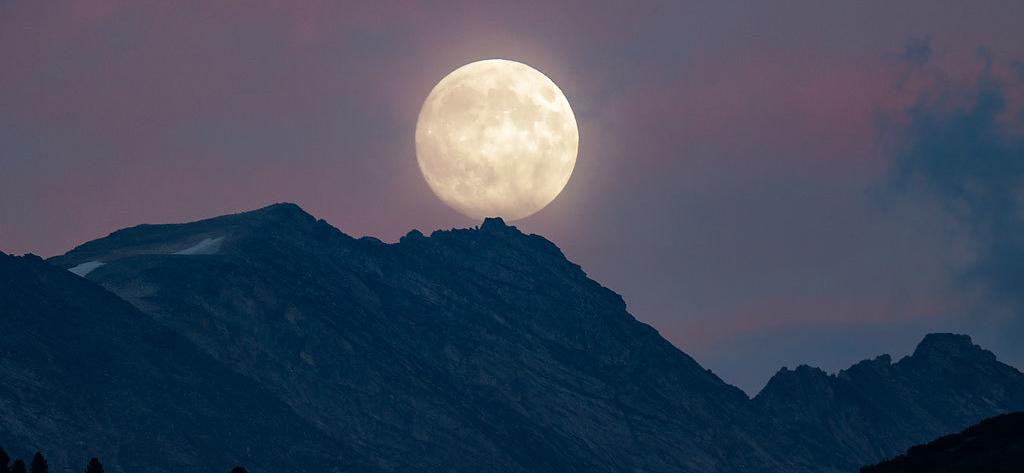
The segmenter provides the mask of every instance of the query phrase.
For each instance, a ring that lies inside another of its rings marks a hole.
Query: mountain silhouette
[[[500,219],[487,219],[477,228],[423,233],[413,230],[392,245],[370,237],[353,238],[291,204],[277,204],[259,210],[186,224],[144,225],[120,230],[48,261],[62,277],[105,298],[182,341],[181,353],[201,352],[203,370],[225,370],[273,405],[323,439],[321,443],[289,438],[285,429],[273,429],[278,448],[306,449],[311,460],[342,469],[370,461],[366,471],[611,472],[807,472],[850,471],[892,456],[912,445],[1024,405],[1024,376],[961,336],[928,335],[913,355],[893,364],[887,356],[861,363],[834,376],[808,367],[778,373],[754,400],[717,377],[628,313],[621,297],[594,281],[542,236],[524,234]],[[229,445],[213,443],[231,461],[258,470],[279,468],[266,459],[253,462]],[[122,448],[100,455],[133,465],[162,454]],[[188,398],[161,400],[199,418],[211,413]],[[241,404],[217,413],[219,419],[252,416],[263,409]],[[260,425],[238,426],[242,438],[256,438]],[[198,362],[158,349],[170,361],[185,366]],[[19,413],[0,419],[1,428],[26,422]],[[48,346],[30,337],[23,342],[45,352]],[[198,456],[172,464],[197,466]],[[38,312],[34,316],[58,319],[67,315]],[[112,334],[92,343],[118,343]]]
[[[876,465],[862,468],[860,473],[1019,473],[1024,465],[1024,412],[1016,412],[987,419],[958,433],[945,436],[926,444],[912,447],[904,454]]]

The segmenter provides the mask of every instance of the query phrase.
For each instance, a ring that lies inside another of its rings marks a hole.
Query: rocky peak
[[[420,231],[416,229],[409,230],[404,236],[399,239],[400,243],[407,243],[422,240],[426,238],[424,234]]]
[[[783,367],[776,373],[775,377],[779,377],[803,380],[826,378],[829,376],[825,371],[817,367],[802,364],[791,370],[787,367]]]
[[[968,335],[947,333],[934,333],[926,335],[916,348],[912,356],[916,358],[933,359],[960,359],[995,360],[995,355],[977,345],[973,344],[972,340]]]
[[[516,228],[505,223],[501,217],[486,217],[480,227],[480,231],[491,232],[497,232],[504,233],[512,231],[517,231]]]
[[[828,374],[820,368],[804,364],[801,364],[792,371],[797,377],[805,379],[816,379],[828,377]]]
[[[283,214],[306,215],[310,215],[302,209],[299,205],[291,202],[279,202],[277,203],[271,204],[265,207],[251,211],[253,213],[272,213]]]
[[[830,381],[830,375],[820,368],[804,365],[800,365],[792,370],[786,367],[781,368],[768,382],[756,397],[762,400],[789,398],[801,392],[817,391],[825,387]]]
[[[845,379],[858,378],[862,376],[874,376],[883,375],[891,369],[892,365],[892,357],[888,354],[883,354],[869,360],[863,360],[844,370],[840,371],[837,377],[841,379]]]
[[[297,220],[316,221],[315,217],[308,213],[296,204],[285,202],[283,203],[277,203],[255,210],[234,215],[234,217],[241,219],[247,218],[268,221],[293,221]]]
[[[309,240],[323,235],[341,232],[318,220],[294,203],[276,203],[260,209],[184,223],[162,224],[144,224],[115,231],[106,237],[88,242],[63,255],[51,258],[50,263],[67,268],[89,261],[108,262],[141,255],[187,255],[210,254],[234,247],[236,242],[251,237],[262,240],[271,239],[293,241]]]

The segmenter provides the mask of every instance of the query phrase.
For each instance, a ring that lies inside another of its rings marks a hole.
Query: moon
[[[431,90],[419,113],[415,135],[417,161],[431,190],[446,204],[462,214],[475,219],[498,216],[508,220],[517,220],[531,215],[547,206],[565,187],[575,166],[578,150],[579,134],[575,116],[565,95],[547,76],[526,64],[502,59],[489,59],[466,64],[449,73]]]

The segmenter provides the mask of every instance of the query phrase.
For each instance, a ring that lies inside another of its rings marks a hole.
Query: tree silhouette
[[[48,464],[41,453],[37,451],[34,455],[31,463],[30,470],[31,473],[48,473]]]
[[[26,467],[25,462],[20,459],[15,460],[11,469],[11,473],[26,473]]]
[[[104,473],[103,467],[98,458],[94,457],[90,459],[90,460],[84,473]]]
[[[233,468],[230,473],[248,473],[246,469],[245,468],[240,466],[237,466]]]
[[[10,468],[9,461],[10,463],[10,458],[6,451],[0,446],[0,473],[10,473]]]

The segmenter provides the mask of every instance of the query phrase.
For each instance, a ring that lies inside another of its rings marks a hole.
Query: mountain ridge
[[[234,370],[272,387],[311,423],[333,427],[336,435],[349,435],[339,427],[355,418],[366,431],[386,430],[372,436],[382,450],[409,444],[473,445],[454,457],[474,456],[494,471],[590,469],[597,471],[621,461],[597,450],[565,428],[578,423],[601,425],[610,416],[643,416],[663,425],[666,430],[691,430],[718,417],[734,416],[731,406],[746,401],[745,394],[714,376],[626,312],[621,297],[593,281],[544,237],[526,235],[494,218],[475,229],[437,230],[428,237],[414,230],[392,245],[352,238],[290,205],[277,205],[251,212],[173,226],[141,227],[77,249],[50,261],[66,268],[95,258],[107,263],[87,275],[186,336]],[[407,422],[438,416],[468,432],[447,440],[440,434],[409,439]],[[172,253],[210,237],[225,238],[219,253],[186,257]],[[647,441],[637,444],[627,425],[613,420],[618,429],[599,442],[649,448]],[[402,394],[400,403],[384,405],[364,387],[380,385]],[[667,393],[681,389],[676,379],[682,384],[722,395],[687,397]],[[452,393],[471,400],[470,407],[453,408]],[[558,425],[542,421],[532,411],[566,419]],[[524,398],[523,387],[534,390],[549,384],[549,392]],[[684,422],[664,415],[682,409],[691,413]],[[408,454],[381,452],[378,456],[402,461]],[[573,404],[598,403],[600,408],[580,411]],[[564,458],[558,450],[576,450],[575,459]],[[724,454],[714,453],[702,462],[717,463]],[[428,463],[448,464],[451,460],[427,458]],[[401,407],[427,401],[428,405],[417,409]],[[667,457],[673,462],[688,461],[676,454]],[[347,392],[342,402],[332,393]],[[649,361],[641,363],[629,361],[638,356]],[[644,393],[666,391],[656,398]],[[377,406],[367,415],[366,403]],[[394,434],[406,440],[385,440]],[[630,385],[630,392],[614,393]]]
[[[261,209],[189,223],[130,227],[85,244],[47,262],[66,269],[102,261],[83,276],[116,294],[161,325],[183,336],[219,363],[253,381],[285,403],[304,420],[345,445],[356,445],[384,471],[447,471],[465,464],[490,471],[705,471],[794,472],[849,471],[899,452],[920,437],[932,438],[978,416],[996,414],[1024,402],[1024,379],[1018,370],[1006,371],[994,356],[952,357],[953,362],[980,368],[988,383],[1005,391],[1000,397],[965,385],[949,386],[945,392],[966,408],[947,423],[935,421],[932,411],[953,406],[937,398],[930,409],[916,409],[902,401],[937,372],[932,354],[972,354],[956,336],[925,337],[913,355],[893,364],[888,354],[861,362],[834,375],[806,366],[781,371],[753,398],[722,380],[628,313],[622,297],[590,278],[553,243],[538,235],[528,235],[494,217],[471,229],[435,230],[428,236],[414,229],[392,244],[370,237],[354,238],[292,204],[275,204]],[[868,438],[887,416],[898,419],[900,430],[878,443]],[[855,387],[858,379],[868,379],[891,394],[879,397]],[[919,368],[929,376],[912,375]]]

